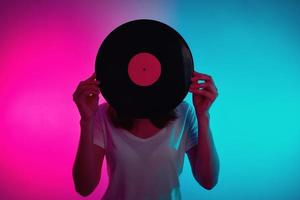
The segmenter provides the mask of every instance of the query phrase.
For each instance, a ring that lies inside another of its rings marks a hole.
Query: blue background
[[[300,199],[299,185],[300,181],[299,164],[300,120],[300,79],[300,1],[178,1],[176,8],[176,19],[173,26],[181,33],[188,43],[192,51],[197,71],[208,74],[212,76],[218,89],[219,95],[210,110],[211,128],[220,159],[220,173],[218,185],[212,190],[208,191],[199,186],[192,176],[187,157],[186,157],[184,170],[181,176],[181,183],[183,198],[188,200],[207,199],[274,199]],[[191,102],[191,93],[185,98]]]

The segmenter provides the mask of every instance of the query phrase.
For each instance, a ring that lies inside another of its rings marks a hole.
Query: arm
[[[89,130],[89,121],[81,120],[80,122],[81,128],[80,139],[78,148],[75,160],[73,167],[73,179],[75,186],[76,191],[83,196],[86,196],[93,192],[100,180],[102,164],[105,153],[104,149],[92,143],[92,135]]]
[[[78,148],[72,171],[75,188],[77,192],[83,196],[89,195],[95,188],[98,184],[100,180],[101,171],[103,159],[105,154],[104,149],[93,144],[92,133],[90,130],[90,126],[93,119],[93,114],[97,111],[98,107],[99,95],[100,92],[99,87],[99,81],[96,80],[96,75],[94,72],[89,78],[85,80],[80,82],[73,94],[73,100],[78,108],[81,117],[80,124],[81,131],[80,132],[80,139]]]
[[[191,165],[194,177],[200,185],[207,189],[212,189],[216,185],[218,181],[219,169],[219,160],[213,140],[212,134],[209,125],[209,109],[212,104],[217,96],[217,89],[211,77],[207,75],[196,72],[193,73],[192,83],[189,91],[193,93],[193,103],[197,119],[198,127],[198,144],[187,152]],[[199,80],[206,81],[203,83],[198,83]]]
[[[209,114],[198,114],[197,112],[198,130],[198,145],[190,149],[187,153],[188,157],[190,161],[194,177],[200,185],[207,189],[211,189],[217,184],[219,171],[219,160],[213,140],[211,132],[209,126]]]

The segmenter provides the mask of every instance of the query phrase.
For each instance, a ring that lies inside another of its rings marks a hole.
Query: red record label
[[[137,85],[142,86],[149,86],[155,83],[159,78],[161,74],[161,65],[158,59],[152,54],[144,52],[136,54],[132,57],[128,65],[128,74],[130,78],[131,81]]]

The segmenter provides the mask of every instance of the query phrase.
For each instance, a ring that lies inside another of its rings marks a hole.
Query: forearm
[[[197,117],[198,121],[198,144],[196,157],[195,162],[195,168],[194,166],[196,177],[197,175],[197,180],[205,187],[209,189],[211,189],[217,183],[219,171],[219,160],[213,140],[211,131],[209,125],[209,114],[207,113],[200,113],[196,112]]]
[[[96,164],[95,155],[93,149],[93,143],[92,136],[89,129],[89,125],[90,121],[82,121],[81,119],[80,124],[81,128],[80,139],[74,164],[73,169],[73,177],[75,185],[77,188],[81,188],[85,187],[89,188],[91,187],[91,183],[95,183],[95,185],[97,181],[95,176],[97,168],[96,169]]]

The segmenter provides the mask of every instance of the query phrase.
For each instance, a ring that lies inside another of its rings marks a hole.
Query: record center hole
[[[146,71],[146,68],[144,66],[143,71]]]

